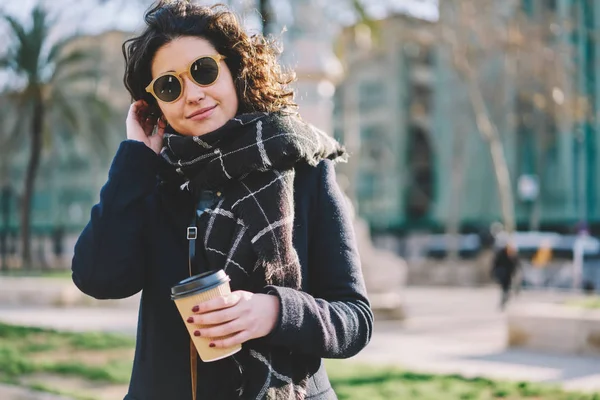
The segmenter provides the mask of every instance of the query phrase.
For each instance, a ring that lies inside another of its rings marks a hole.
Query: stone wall
[[[402,298],[402,291],[406,284],[407,269],[406,262],[391,251],[375,248],[372,243],[368,225],[364,220],[355,219],[354,224],[365,282],[371,303],[377,319],[405,319],[405,313]]]
[[[566,305],[541,303],[539,304],[530,304],[509,308],[507,314],[508,346],[548,352],[592,356],[600,356],[600,310],[587,309]]]
[[[438,286],[479,286],[493,283],[490,275],[491,265],[493,254],[491,251],[482,251],[476,258],[470,259],[460,259],[454,260],[425,258],[413,260],[407,262],[408,269],[407,280],[407,285]]]

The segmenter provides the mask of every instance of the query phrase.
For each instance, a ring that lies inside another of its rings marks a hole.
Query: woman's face
[[[222,59],[219,63],[220,71],[218,79],[210,86],[201,87],[192,80],[187,72],[180,76],[183,82],[183,92],[181,97],[173,103],[167,103],[157,100],[159,106],[167,122],[179,133],[186,136],[200,136],[213,131],[219,128],[236,115],[238,107],[238,100],[231,73],[225,62]],[[180,37],[159,48],[154,57],[151,68],[152,79],[166,72],[180,71],[184,69],[192,62],[202,56],[211,56],[219,54],[208,40],[197,37]]]

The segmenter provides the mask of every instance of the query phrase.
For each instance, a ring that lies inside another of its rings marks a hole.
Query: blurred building
[[[477,130],[464,83],[452,68],[449,56],[438,43],[432,28],[437,23],[398,14],[378,22],[378,32],[359,25],[344,29],[334,49],[345,68],[345,76],[335,89],[334,101],[331,105],[332,85],[340,80],[338,60],[330,53],[330,37],[318,31],[327,21],[316,17],[315,4],[305,0],[293,3],[296,23],[290,25],[284,61],[298,70],[297,99],[305,118],[326,130],[331,130],[348,148],[352,156],[349,164],[340,166],[341,183],[375,231],[396,233],[417,230],[440,231],[455,222],[463,232],[484,229],[500,218],[498,197],[489,148]],[[499,124],[514,187],[518,222],[521,229],[529,228],[534,208],[539,216],[537,223],[541,229],[567,230],[583,218],[594,228],[600,221],[600,210],[595,203],[600,194],[600,174],[596,174],[599,139],[596,119],[580,123],[558,118],[545,123],[544,166],[541,170],[534,160],[541,158],[539,135],[532,134],[526,123]],[[57,133],[45,149],[37,183],[32,218],[33,232],[47,233],[58,225],[77,233],[88,220],[90,207],[98,201],[99,189],[106,179],[106,170],[118,144],[124,137],[123,124],[130,99],[122,83],[123,67],[121,44],[131,33],[111,31],[97,36],[83,36],[75,45],[100,47],[103,54],[98,81],[94,83],[98,92],[107,97],[122,116],[115,119],[115,126],[109,133],[108,155],[102,155],[80,136]],[[556,13],[574,26],[566,37],[574,51],[572,57],[575,68],[569,82],[594,110],[598,110],[600,83],[595,74],[600,52],[595,33],[600,23],[600,4],[583,0],[558,0],[542,2],[523,0],[522,7],[533,21],[549,12]],[[18,197],[23,181],[28,155],[24,144],[12,159],[10,169],[11,192],[9,201],[12,230],[18,228]],[[518,98],[514,87],[505,89],[494,68],[503,63],[500,53],[484,71],[488,92],[505,91],[508,105],[517,114],[531,106],[531,100]],[[539,183],[537,204],[519,196],[519,186],[534,185]],[[333,107],[333,123],[327,117]]]
[[[332,45],[333,37],[332,30],[318,2],[313,0],[295,0],[289,4],[293,11],[293,20],[282,38],[284,42],[284,50],[280,58],[281,64],[294,70],[296,77],[294,84],[295,99],[302,117],[324,131],[330,133],[332,129],[333,95],[335,91],[335,87],[343,73],[341,64],[333,52]]]
[[[345,29],[338,40],[337,51],[345,68],[345,76],[335,92],[334,132],[347,146],[354,157],[344,171],[350,178],[352,192],[360,214],[369,221],[374,231],[398,233],[417,230],[441,231],[456,223],[461,231],[478,231],[501,219],[495,176],[488,145],[479,134],[465,83],[453,67],[451,55],[436,38],[435,23],[404,16],[393,15],[376,23],[375,31],[362,24]],[[589,117],[577,120],[574,114],[541,112],[548,99],[521,96],[521,82],[506,80],[503,74],[503,53],[493,55],[480,65],[481,87],[484,96],[497,96],[500,100],[488,110],[492,116],[505,112],[508,117],[494,119],[502,139],[513,184],[518,229],[534,228],[568,231],[580,221],[587,221],[594,232],[600,225],[600,210],[595,201],[600,195],[600,174],[596,174],[600,141],[597,118],[600,94],[600,80],[595,76],[600,55],[598,36],[600,25],[600,3],[582,0],[524,1],[520,6],[532,23],[547,24],[547,15],[553,16],[547,28],[559,32],[550,41],[564,41],[571,51],[566,61],[567,84],[550,90],[550,100],[560,104],[562,97],[573,94],[574,103],[584,103],[589,109]],[[553,68],[560,60],[544,61],[544,69]]]

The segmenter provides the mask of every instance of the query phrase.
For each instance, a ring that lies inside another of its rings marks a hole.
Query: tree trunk
[[[467,9],[474,4],[461,1],[451,2],[442,2],[446,7],[441,8],[441,18],[458,24],[450,29],[442,25],[442,38],[447,41],[451,49],[453,62],[457,70],[462,76],[466,84],[470,103],[474,113],[477,127],[479,132],[488,144],[495,174],[500,201],[502,218],[504,222],[504,229],[508,234],[512,234],[515,228],[514,202],[509,170],[498,130],[492,120],[480,87],[477,74],[470,64],[468,53],[470,49],[468,44],[474,34],[469,30],[469,26],[464,26],[465,21],[458,17],[468,15]],[[461,13],[457,15],[456,7],[461,7]],[[464,34],[457,35],[456,30]]]
[[[21,207],[21,228],[22,260],[24,268],[31,268],[31,233],[30,231],[32,202],[35,184],[40,160],[42,143],[42,130],[44,115],[44,108],[41,97],[41,92],[35,96],[34,111],[32,124],[30,156],[25,179],[24,192]]]
[[[3,184],[0,193],[0,205],[2,217],[2,230],[0,234],[0,244],[1,266],[2,271],[8,271],[8,234],[9,228],[10,206],[10,187],[8,182]]]
[[[262,27],[263,35],[267,35],[270,33],[272,20],[272,16],[270,11],[270,7],[269,0],[259,0],[259,12],[261,16],[262,20]]]
[[[449,242],[447,245],[448,251],[447,259],[453,263],[458,263],[460,246],[458,236],[459,236],[461,215],[461,206],[463,202],[464,164],[466,160],[466,149],[465,136],[462,132],[454,135],[454,140],[452,153],[451,170],[451,179],[449,211],[446,228],[446,232]]]
[[[491,119],[482,94],[480,90],[476,75],[467,61],[459,55],[455,56],[455,61],[457,61],[459,71],[462,72],[467,84],[469,99],[475,115],[477,127],[484,139],[488,142],[497,184],[500,200],[502,217],[503,217],[505,231],[509,234],[513,233],[515,229],[514,200],[509,171],[502,143],[496,127],[493,123]]]

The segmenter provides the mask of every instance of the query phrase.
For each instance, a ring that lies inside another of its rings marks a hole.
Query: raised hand
[[[148,114],[148,104],[143,100],[139,100],[131,104],[126,120],[127,139],[139,141],[144,143],[156,153],[159,154],[162,147],[164,131],[166,127],[166,122],[161,118],[157,119]],[[153,134],[155,126],[157,126],[156,133]]]

